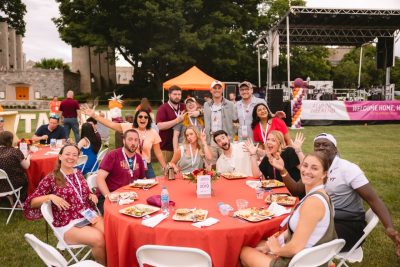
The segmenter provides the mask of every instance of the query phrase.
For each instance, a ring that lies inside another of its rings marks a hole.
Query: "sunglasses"
[[[148,116],[140,115],[137,117],[140,119],[148,119]]]
[[[57,115],[52,115],[51,114],[50,119],[57,119],[57,121],[60,117]]]

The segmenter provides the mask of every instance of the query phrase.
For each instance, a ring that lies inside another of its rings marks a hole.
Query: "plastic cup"
[[[219,206],[219,210],[220,212],[223,216],[227,216],[229,213],[231,209],[229,205],[225,204],[223,204]]]
[[[264,195],[264,191],[263,189],[258,187],[258,188],[255,189],[256,193],[256,198],[259,199],[263,199]]]
[[[246,209],[248,206],[248,201],[244,199],[237,199],[236,201],[237,209],[240,210]]]
[[[118,202],[120,197],[119,193],[111,193],[109,196],[109,200],[112,202]]]

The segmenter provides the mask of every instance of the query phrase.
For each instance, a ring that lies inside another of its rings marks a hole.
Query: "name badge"
[[[201,176],[197,176],[197,197],[200,198],[207,198],[211,197],[211,176],[209,175],[205,175]]]
[[[82,210],[81,209],[80,214],[91,223],[93,224],[96,223],[99,217],[97,213],[90,209],[84,209],[86,210]]]
[[[243,125],[241,126],[242,138],[248,138],[248,131],[247,127],[248,129],[247,125]]]

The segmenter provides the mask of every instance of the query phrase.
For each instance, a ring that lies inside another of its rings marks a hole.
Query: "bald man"
[[[68,139],[69,138],[71,129],[73,131],[76,143],[79,142],[80,138],[79,132],[80,114],[80,108],[79,103],[75,100],[73,98],[75,93],[71,90],[67,92],[67,97],[61,102],[60,106],[60,110],[62,113],[62,122],[64,125],[65,130],[67,138]]]

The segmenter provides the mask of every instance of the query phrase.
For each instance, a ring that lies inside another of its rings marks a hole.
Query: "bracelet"
[[[283,177],[286,177],[288,175],[288,171],[284,169],[281,171],[286,171],[282,174],[280,171],[281,177],[285,178]]]

